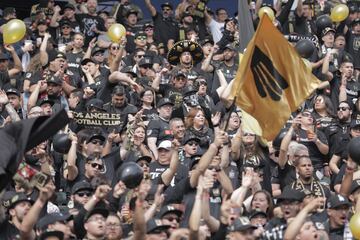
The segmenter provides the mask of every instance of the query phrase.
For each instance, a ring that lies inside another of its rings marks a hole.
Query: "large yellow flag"
[[[302,59],[291,45],[275,27],[269,18],[265,15],[261,20],[257,30],[253,38],[248,45],[243,57],[236,76],[232,91],[232,96],[236,98],[236,104],[241,108],[258,120],[263,132],[263,137],[268,140],[273,140],[290,116],[300,105],[316,88],[320,82],[311,72],[311,68],[306,65]]]

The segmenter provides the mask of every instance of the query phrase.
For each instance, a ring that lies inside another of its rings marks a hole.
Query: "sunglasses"
[[[95,145],[100,144],[98,145],[103,145],[103,141],[95,139],[90,142]]]
[[[147,28],[146,27],[145,32],[152,31],[153,31],[153,28]]]
[[[112,46],[111,49],[114,50],[119,50],[121,48],[117,46]]]
[[[150,166],[148,165],[150,164],[143,162],[137,164],[141,167],[147,166],[146,167]]]
[[[202,85],[207,86],[207,82],[203,81],[200,81],[199,84]]]
[[[143,58],[145,56],[143,55],[136,55],[137,58]]]
[[[70,29],[70,27],[68,26],[63,26],[62,29]]]
[[[191,146],[196,145],[197,147],[198,143],[199,142],[194,141],[190,141],[186,143]]]
[[[166,11],[171,11],[171,9],[169,8],[164,8],[161,10]]]
[[[145,36],[140,36],[135,39],[142,40],[146,40],[148,38]]]
[[[249,133],[245,133],[242,135],[246,137],[247,136],[255,136],[255,134]]]
[[[207,170],[211,170],[211,171],[215,170],[216,172],[220,172],[221,170],[221,168],[219,167],[211,166],[207,168],[209,169]]]
[[[78,195],[80,197],[84,197],[84,196],[88,197],[92,196],[92,193],[88,192],[79,192],[75,194]]]
[[[97,168],[99,170],[103,170],[103,168],[104,168],[102,164],[92,163],[90,164],[92,168]]]
[[[175,219],[176,222],[180,222],[180,219],[177,217],[164,217],[163,219],[167,220],[171,222],[173,222]]]
[[[338,107],[337,110],[340,111],[345,111],[350,109],[347,107]]]

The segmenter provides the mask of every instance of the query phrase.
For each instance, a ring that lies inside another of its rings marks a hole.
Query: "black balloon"
[[[127,188],[132,189],[138,187],[141,182],[143,178],[143,171],[141,167],[137,164],[133,162],[129,162],[122,164],[122,166],[120,167],[120,171],[119,180],[120,180],[124,183]]]
[[[360,164],[360,137],[352,138],[348,145],[348,151],[349,155],[353,161],[354,161],[358,164]]]
[[[315,46],[310,40],[306,39],[302,39],[296,43],[295,48],[301,57],[306,58],[310,58],[314,52],[315,50]]]
[[[71,141],[68,137],[68,134],[62,133],[58,134],[56,134],[53,139],[53,146],[55,151],[63,154],[69,153],[68,152],[71,146]]]
[[[332,22],[331,18],[327,15],[323,15],[319,16],[316,20],[316,26],[318,35],[321,35],[322,30],[326,28],[327,27],[331,27],[332,29]]]

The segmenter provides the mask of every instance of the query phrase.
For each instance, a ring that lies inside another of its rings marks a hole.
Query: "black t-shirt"
[[[183,101],[183,98],[182,93],[180,89],[176,89],[172,84],[160,84],[158,93],[159,92],[163,97],[168,98],[169,98],[174,105],[174,108],[176,108],[180,107]]]
[[[9,240],[15,240],[20,239],[20,233],[19,229],[18,229],[6,219],[1,223],[0,228],[0,239]]]
[[[360,34],[355,34],[351,32],[351,30],[350,29],[347,33],[346,38],[346,45],[347,53],[348,51],[351,55],[354,62],[354,68],[360,68]]]
[[[235,58],[234,63],[232,66],[228,66],[224,63],[226,62],[214,62],[214,65],[215,69],[221,70],[228,84],[232,79],[236,78],[235,77],[238,69],[238,66],[237,61],[238,63],[237,57],[233,57]],[[220,83],[217,74],[214,75],[211,92],[214,92],[220,85]]]
[[[71,52],[66,54],[68,66],[68,70],[72,72],[74,75],[81,76],[81,70],[80,68],[81,64],[80,64],[84,56],[84,52],[82,51],[77,53],[73,53]]]
[[[104,21],[101,17],[97,16],[92,16],[88,14],[76,14],[75,17],[78,22],[79,22],[81,31],[84,34],[85,38],[84,43],[84,47],[87,47],[89,43],[93,38],[98,36],[99,35],[92,30],[96,27],[98,31],[106,31],[106,29],[104,25]]]
[[[10,78],[8,72],[9,71],[0,71],[0,88],[3,89],[4,89],[4,86],[8,83],[10,82]]]
[[[265,231],[262,236],[261,239],[272,240],[282,240],[287,227],[287,223],[285,219],[279,218],[273,218],[267,223],[265,227]]]
[[[279,166],[278,169],[278,177],[281,190],[282,188],[283,190],[285,186],[290,184],[294,181],[296,180],[296,172],[295,167],[288,164],[286,164],[282,170]]]
[[[166,46],[167,46],[168,40],[172,39],[176,42],[179,37],[179,29],[178,24],[175,19],[171,17],[169,18],[164,18],[162,14],[158,13],[155,13],[157,14],[151,18],[153,18],[154,26],[154,37],[156,42],[158,43],[162,43]]]
[[[148,125],[147,130],[147,137],[153,137],[157,138],[157,142],[156,145],[157,145],[162,141],[167,140],[171,140],[173,139],[173,135],[171,130],[170,129],[169,122],[162,119],[160,116],[158,120],[151,120]]]
[[[153,184],[151,185],[156,185],[160,182],[162,182],[161,178],[161,174],[165,172],[170,166],[171,165],[163,165],[161,164],[157,161],[152,161],[149,166],[150,176],[151,179]],[[170,184],[170,186],[174,187],[176,185],[183,179],[187,177],[188,173],[188,169],[184,166],[183,165],[179,165],[176,173]]]
[[[295,20],[294,31],[299,34],[303,35],[310,36],[314,33],[315,33],[315,27],[316,29],[315,22],[312,20],[307,20],[306,17],[303,16],[299,17],[295,10]]]
[[[308,149],[309,151],[309,155],[312,162],[315,170],[318,170],[323,168],[323,163],[327,162],[326,157],[326,155],[323,155],[319,150],[315,143],[316,142],[310,141],[307,137],[307,132],[302,129],[298,129],[297,134],[298,142],[305,145]],[[327,140],[324,133],[321,131],[316,131],[317,136],[319,140],[323,143],[327,145]]]

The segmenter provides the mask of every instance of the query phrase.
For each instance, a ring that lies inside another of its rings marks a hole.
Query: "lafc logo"
[[[263,98],[267,97],[268,94],[273,101],[280,101],[282,93],[284,89],[288,88],[288,84],[284,78],[275,68],[271,60],[255,45],[254,52],[252,58],[250,67],[252,72],[257,90],[260,96]]]

